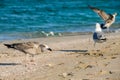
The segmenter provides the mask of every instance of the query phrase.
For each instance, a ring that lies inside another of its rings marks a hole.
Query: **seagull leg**
[[[95,49],[96,42],[94,42],[94,47]]]
[[[94,43],[94,50],[96,51],[97,50],[96,43],[95,41]]]
[[[110,33],[110,31],[108,27],[107,29],[107,33]]]
[[[30,59],[30,63],[33,65],[36,65],[35,60],[35,55],[32,54],[31,57],[33,59]]]
[[[110,32],[109,28],[107,28],[107,32],[110,37]]]

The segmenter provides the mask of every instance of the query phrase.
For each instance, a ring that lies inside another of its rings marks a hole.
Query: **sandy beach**
[[[95,48],[94,46],[94,42],[92,39],[92,34],[80,35],[68,36],[54,37],[42,38],[28,39],[14,40],[8,41],[4,41],[0,43],[0,80],[120,80],[120,33],[110,33],[110,35],[107,34],[107,38],[108,38],[107,42],[99,44],[96,44]],[[2,44],[9,43],[9,44],[14,43],[23,42],[27,42],[29,41],[34,41],[46,44],[51,48],[54,50],[52,52],[46,51],[33,57],[32,57],[29,55],[14,49],[8,48]],[[30,60],[34,58],[34,61]]]

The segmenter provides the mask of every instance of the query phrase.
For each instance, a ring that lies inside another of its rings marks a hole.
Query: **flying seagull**
[[[48,45],[37,43],[39,42],[27,42],[23,43],[19,43],[7,44],[3,44],[9,48],[12,48],[18,50],[27,54],[31,54],[32,55],[40,53],[45,51],[46,50],[52,51],[52,49],[47,46]]]
[[[98,14],[104,21],[104,23],[99,25],[102,27],[100,28],[104,29],[108,29],[109,32],[109,27],[115,22],[115,18],[117,14],[117,13],[112,14],[108,14],[102,10],[95,7],[93,7],[89,5],[88,6],[88,7]]]
[[[107,42],[106,41],[107,39],[102,31],[102,30],[99,23],[96,23],[96,28],[94,33],[93,34],[94,45],[95,47],[96,42],[99,43]]]

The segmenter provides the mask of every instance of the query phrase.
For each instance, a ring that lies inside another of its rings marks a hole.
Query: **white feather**
[[[102,30],[99,23],[96,23],[96,27],[95,32],[102,32]]]

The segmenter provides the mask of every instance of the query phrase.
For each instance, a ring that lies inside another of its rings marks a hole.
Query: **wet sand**
[[[67,36],[55,37],[41,38],[18,40],[4,41],[0,43],[0,80],[120,80],[120,33],[110,33],[110,35],[107,34],[108,39],[107,42],[99,44],[95,44],[97,45],[94,47],[94,43],[92,39],[92,34],[82,35]],[[52,52],[46,51],[43,53],[36,55],[33,57],[32,57],[28,54],[26,54],[17,50],[8,48],[2,44],[7,43],[12,43],[23,42],[27,42],[29,41],[34,41],[46,44],[51,48],[54,50]]]

